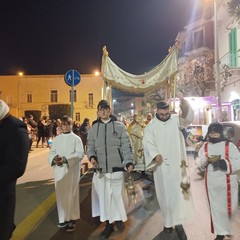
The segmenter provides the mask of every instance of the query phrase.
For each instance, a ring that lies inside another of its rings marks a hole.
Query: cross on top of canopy
[[[176,74],[178,69],[177,60],[177,48],[173,47],[169,53],[161,63],[153,68],[153,69],[149,71],[144,74],[139,75],[135,75],[127,72],[120,68],[109,58],[106,46],[103,47],[102,68],[102,75],[105,81],[111,86],[118,89],[129,92],[141,93],[145,93],[154,89],[158,87],[165,86],[168,82],[168,80],[172,78]]]

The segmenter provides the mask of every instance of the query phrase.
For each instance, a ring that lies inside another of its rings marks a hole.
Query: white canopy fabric
[[[173,48],[167,56],[161,63],[145,74],[137,75],[132,74],[125,71],[120,68],[108,57],[108,52],[103,48],[102,71],[102,75],[105,81],[111,86],[118,89],[130,92],[144,93],[154,89],[157,87],[163,86],[167,83],[168,79],[173,77],[176,73],[178,69],[177,60],[177,48]]]

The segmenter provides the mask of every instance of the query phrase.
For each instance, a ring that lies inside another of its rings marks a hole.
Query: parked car
[[[224,137],[232,141],[238,148],[240,152],[240,121],[233,121],[231,122],[222,122],[223,127],[223,131]]]
[[[200,141],[199,138],[202,137],[204,138],[207,132],[208,125],[189,125],[185,130],[185,134],[184,134],[186,146],[186,149],[188,153],[194,153],[195,151],[196,146],[199,142]]]

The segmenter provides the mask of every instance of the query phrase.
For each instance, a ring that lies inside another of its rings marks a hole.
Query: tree
[[[153,91],[149,92],[146,93],[145,96],[146,105],[147,109],[149,112],[156,108],[156,103],[165,99],[165,88],[162,87]]]
[[[190,59],[186,61],[180,66],[179,67],[179,75],[180,77],[177,82],[177,91],[181,92],[185,97],[190,96],[195,96],[202,97],[206,95],[206,90],[210,90],[209,89],[213,90],[214,86],[212,83],[214,83],[213,72],[214,57],[212,53],[208,53],[208,55],[204,56],[199,56],[193,59]]]
[[[240,21],[240,0],[227,0],[225,4],[226,8],[228,12],[235,20]]]
[[[63,119],[61,118],[65,115],[70,116],[71,112],[71,108],[70,104],[55,104],[53,105],[49,105],[49,115],[50,119]]]

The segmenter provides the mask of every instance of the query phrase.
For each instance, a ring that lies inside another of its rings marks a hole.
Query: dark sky
[[[182,30],[192,13],[192,4],[198,0],[0,0],[0,75],[16,74],[20,70],[27,74],[65,74],[68,69],[75,69],[82,73],[93,73],[96,69],[100,70],[102,53],[102,47],[106,45],[111,59],[121,68],[134,74],[141,74],[153,68],[167,55],[168,48],[173,44],[178,32]]]

